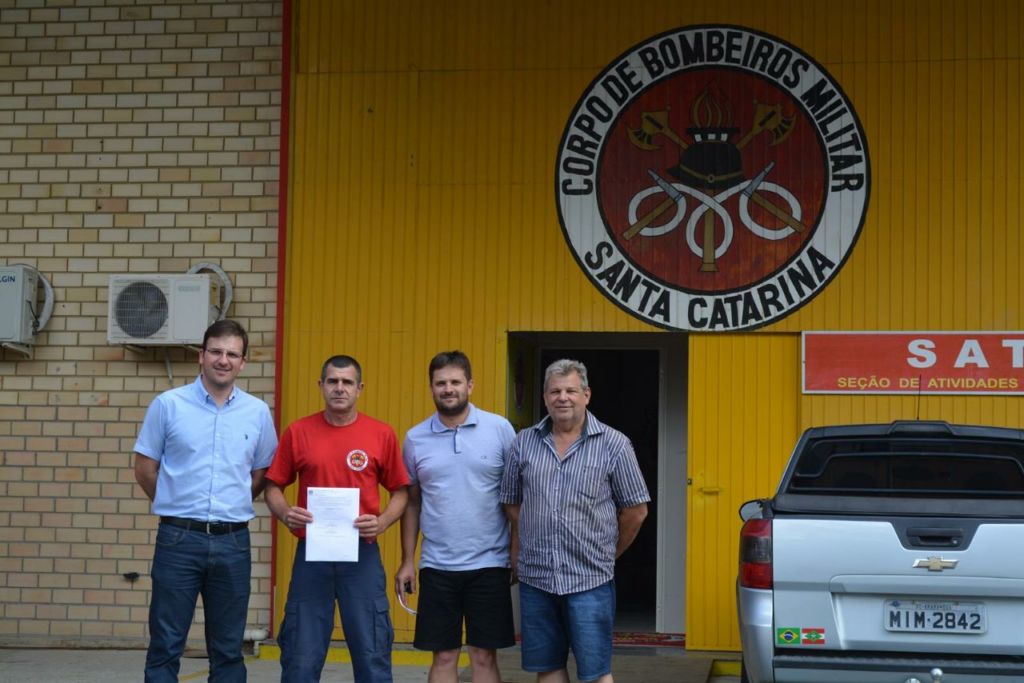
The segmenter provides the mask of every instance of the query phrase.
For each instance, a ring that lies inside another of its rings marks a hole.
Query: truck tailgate
[[[779,649],[911,652],[929,652],[957,655],[1024,655],[1024,631],[1019,626],[1024,609],[1024,524],[1003,522],[980,523],[962,546],[950,547],[908,547],[893,521],[867,517],[848,519],[780,516],[773,521],[775,646]]]

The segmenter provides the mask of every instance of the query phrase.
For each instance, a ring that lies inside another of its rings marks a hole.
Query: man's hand
[[[399,568],[395,576],[395,586],[396,594],[407,593],[416,593],[416,575],[415,568],[412,562],[403,562]]]
[[[289,506],[286,512],[280,519],[291,530],[300,529],[313,522],[313,516],[307,509],[295,506]]]
[[[290,505],[287,501],[280,486],[269,479],[265,479],[266,486],[265,491],[265,500],[272,513],[291,530],[301,529],[313,522],[313,516],[307,509]]]
[[[386,529],[388,525],[381,522],[381,518],[375,515],[365,514],[355,518],[354,526],[358,529],[360,537],[365,538],[375,537],[383,533]]]
[[[380,515],[364,514],[356,517],[354,524],[362,538],[371,538],[382,534],[396,521],[403,515],[408,499],[408,486],[402,486],[390,492],[390,498],[385,508]]]

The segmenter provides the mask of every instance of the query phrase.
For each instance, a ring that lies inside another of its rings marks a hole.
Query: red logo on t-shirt
[[[369,463],[369,456],[364,451],[356,449],[349,452],[346,458],[347,463],[350,468],[355,471],[361,471],[365,469]]]

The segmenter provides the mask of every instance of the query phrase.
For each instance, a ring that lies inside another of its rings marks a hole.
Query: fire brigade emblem
[[[368,456],[364,451],[356,449],[349,452],[346,457],[347,464],[353,471],[361,471],[365,469],[369,462]]]
[[[858,118],[840,87],[823,68],[797,48],[765,34],[733,26],[699,26],[666,32],[630,49],[598,75],[576,105],[562,137],[556,171],[556,192],[562,230],[581,268],[607,298],[639,318],[664,328],[698,331],[727,331],[759,327],[786,317],[820,292],[841,268],[861,231],[870,190],[870,169],[865,138]]]

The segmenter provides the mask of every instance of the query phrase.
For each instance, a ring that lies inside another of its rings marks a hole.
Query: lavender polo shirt
[[[509,566],[509,527],[499,500],[499,490],[507,452],[515,436],[514,429],[505,418],[471,406],[466,421],[453,429],[445,426],[436,414],[408,431],[403,447],[403,456],[412,484],[419,485],[421,492],[420,528],[423,536],[420,563],[422,567],[455,571]]]

